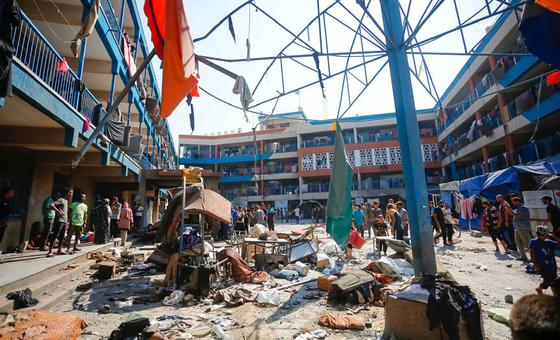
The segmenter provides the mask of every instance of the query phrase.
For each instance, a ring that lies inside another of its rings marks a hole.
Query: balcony
[[[512,69],[515,65],[519,63],[525,58],[532,58],[530,57],[512,57],[504,56],[498,60],[496,68],[485,74],[482,78],[476,85],[474,90],[469,93],[466,97],[451,110],[446,109],[447,121],[443,124],[437,124],[437,133],[440,134],[455,121],[478,99],[486,93],[489,89],[506,75],[508,71]]]
[[[22,20],[21,25],[13,30],[12,37],[15,47],[14,57],[16,62],[19,62],[43,81],[51,90],[57,94],[69,105],[81,115],[84,120],[87,118],[91,121],[95,121],[93,115],[95,107],[100,103],[87,88],[81,93],[77,90],[77,86],[80,82],[79,79],[72,69],[68,69],[66,72],[58,71],[57,66],[65,60],[54,48],[26,15],[21,11]]]
[[[75,113],[84,123],[88,119],[91,123],[90,132],[95,128],[95,124],[107,113],[100,102],[88,88],[84,88],[81,80],[71,68],[65,69],[60,67],[65,64],[65,58],[61,56],[49,41],[33,23],[31,19],[22,11],[20,11],[22,19],[21,25],[13,30],[12,35],[15,49],[14,56],[14,64],[19,65],[24,72],[32,75],[41,81],[42,85],[46,87],[69,107],[73,109]],[[143,164],[141,158],[131,154],[131,158],[139,164]],[[82,133],[86,138],[92,132]],[[60,119],[68,123],[66,119]],[[60,114],[58,111],[53,114]]]

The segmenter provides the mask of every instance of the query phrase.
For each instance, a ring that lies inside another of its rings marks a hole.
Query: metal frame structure
[[[475,13],[463,20],[456,0],[428,0],[417,22],[413,23],[410,14],[412,5],[423,6],[416,0],[354,0],[335,0],[325,7],[317,0],[317,14],[298,34],[290,30],[253,1],[249,0],[240,5],[221,20],[205,35],[194,40],[195,43],[207,39],[226,21],[231,22],[231,17],[245,7],[253,8],[294,38],[274,56],[234,59],[211,56],[203,56],[207,61],[233,63],[253,61],[271,61],[252,91],[253,96],[257,96],[263,80],[271,72],[274,65],[279,64],[281,84],[279,94],[259,100],[249,107],[249,112],[264,104],[311,86],[320,85],[324,95],[324,81],[342,76],[342,84],[338,99],[337,120],[343,117],[378,76],[387,64],[389,65],[403,161],[403,168],[411,228],[411,238],[413,251],[415,275],[436,274],[436,269],[425,175],[424,170],[414,164],[421,164],[420,141],[411,74],[434,100],[437,108],[441,101],[424,55],[464,56],[503,55],[520,56],[515,53],[477,53],[478,43],[469,49],[463,29],[489,19],[514,12],[518,19],[523,5],[532,1],[526,0],[477,0]],[[422,29],[445,3],[452,3],[457,21],[457,26],[422,40],[418,38]],[[317,72],[318,79],[292,88],[286,88],[285,79],[286,61],[292,61],[302,70],[309,70]],[[328,25],[333,23],[343,27],[354,35],[348,51],[336,52],[329,49]],[[460,33],[462,50],[452,51],[424,52],[422,48],[437,40],[456,32]],[[315,40],[305,39],[305,35],[309,36],[309,28],[316,25],[319,33]],[[345,67],[337,70],[331,58],[346,58]],[[350,78],[355,80],[363,86],[352,95],[349,84]],[[336,9],[342,10],[350,20],[345,22],[332,12]],[[373,73],[368,72],[368,65],[382,60]],[[305,49],[304,53],[288,53],[292,48]],[[327,64],[326,73],[320,70],[320,60]],[[359,57],[359,62],[350,62]],[[214,98],[220,99],[206,90]]]

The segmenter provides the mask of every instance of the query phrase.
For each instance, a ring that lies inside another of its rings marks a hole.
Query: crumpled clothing
[[[219,291],[214,294],[214,298],[215,302],[224,302],[228,306],[234,306],[246,303],[247,302],[254,302],[256,299],[258,294],[254,291],[243,287],[230,287],[232,288],[224,289]]]
[[[91,35],[95,27],[99,14],[99,0],[94,0],[87,14],[82,22],[82,25],[73,40],[71,44],[71,50],[74,57],[78,57],[81,46],[82,39],[87,37]]]
[[[62,58],[57,64],[56,68],[58,72],[67,73],[69,69],[69,66],[65,58]]]
[[[241,105],[244,110],[248,109],[250,103],[254,101],[251,92],[247,83],[244,77],[242,76],[238,76],[236,80],[233,88],[232,91],[234,94],[239,94],[240,96]]]
[[[228,258],[231,264],[232,272],[232,277],[235,281],[239,282],[252,283],[257,284],[266,282],[269,278],[269,274],[267,272],[259,271],[254,271],[242,260],[240,256],[235,249],[230,248],[226,248],[217,254],[217,260],[221,261]]]
[[[14,310],[16,309],[25,308],[37,305],[40,301],[32,297],[32,291],[28,288],[18,291],[11,292],[6,295],[6,298],[10,300],[14,300]]]
[[[480,312],[480,307],[476,298],[468,286],[459,286],[455,282],[447,280],[439,279],[432,275],[427,275],[422,280],[421,287],[428,290],[430,294],[427,307],[426,315],[429,320],[429,329],[432,330],[441,323],[449,339],[459,339],[459,330],[458,326],[461,319],[465,320],[469,334],[469,338],[474,340],[483,339]]]
[[[356,316],[350,315],[341,315],[334,313],[330,312],[324,314],[320,316],[318,321],[319,325],[335,329],[354,329],[361,330],[365,329],[365,321],[361,318]]]

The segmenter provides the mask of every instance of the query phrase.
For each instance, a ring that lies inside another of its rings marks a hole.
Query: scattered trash
[[[319,318],[319,325],[335,329],[354,329],[361,330],[365,329],[365,323],[363,319],[359,317],[355,316],[342,315],[334,313],[324,313]]]
[[[504,301],[505,299],[505,303],[512,304],[513,304],[514,300],[513,301],[513,296],[511,295],[506,295]]]
[[[482,233],[480,231],[472,230],[470,233],[471,237],[480,238],[482,237]]]
[[[219,324],[215,324],[212,328],[212,332],[217,339],[225,339],[226,336],[223,330],[220,326]]]
[[[98,309],[98,313],[101,314],[107,314],[111,313],[112,310],[111,309],[109,305],[104,305],[102,306]]]
[[[512,266],[512,264],[507,264],[506,267],[511,268]]]
[[[183,302],[186,302],[184,303],[191,301],[194,297],[194,295],[192,294],[186,294],[183,298]]]
[[[295,270],[301,275],[306,277],[309,271],[309,266],[299,261],[296,261],[294,265]]]
[[[13,310],[16,310],[21,308],[25,308],[37,305],[40,301],[32,297],[32,293],[31,289],[27,288],[26,289],[18,291],[11,292],[6,295],[6,298],[10,300],[14,300]]]
[[[482,271],[487,271],[488,269],[489,268],[482,263],[478,263],[480,264],[475,264],[475,267],[478,269]]]
[[[265,290],[267,291],[263,291],[259,292],[256,298],[256,302],[263,305],[268,305],[277,306],[281,304],[280,298],[277,290]]]
[[[124,308],[131,307],[133,304],[133,299],[127,299],[123,301],[119,300],[115,301],[114,303],[117,308]]]
[[[208,335],[212,332],[212,328],[211,328],[207,326],[199,326],[194,328],[190,331],[190,332],[192,336],[197,337],[204,337]]]
[[[510,291],[513,289],[510,287],[505,287],[505,290]]]
[[[510,314],[510,310],[509,309],[499,308],[492,308],[487,311],[489,317],[496,321],[509,325]]]
[[[326,339],[328,335],[326,331],[321,329],[313,331],[301,333],[296,336],[294,340],[305,340],[322,339]]]
[[[171,294],[167,296],[163,299],[162,304],[168,306],[175,305],[181,302],[185,296],[183,291],[181,290],[176,290],[171,293]]]
[[[150,321],[148,318],[136,313],[131,313],[126,319],[126,320],[119,325],[119,327],[112,331],[109,337],[109,340],[116,340],[125,339],[129,337],[134,337],[141,333],[144,329],[150,325]]]

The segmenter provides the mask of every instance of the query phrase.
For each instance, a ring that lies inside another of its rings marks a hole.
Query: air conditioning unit
[[[216,135],[213,131],[212,133],[211,131],[210,136],[215,136]]]
[[[217,133],[217,136],[221,136],[222,134],[221,130],[220,132],[219,130]]]

